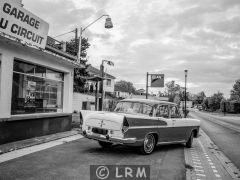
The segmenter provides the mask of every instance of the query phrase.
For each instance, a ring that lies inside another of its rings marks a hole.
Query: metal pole
[[[146,82],[146,99],[148,99],[148,75],[149,75],[147,71]]]
[[[77,43],[78,35],[78,28],[76,28],[75,31],[75,43]]]
[[[103,82],[104,74],[104,69],[103,62],[105,61],[102,61],[102,63],[100,67],[102,80],[101,81],[100,87],[101,91],[101,100],[99,104],[99,110],[102,111],[103,109],[103,105],[104,91],[104,86]]]
[[[95,111],[99,110],[98,109],[98,81],[96,81],[95,88]]]
[[[83,31],[81,26],[80,30],[79,43],[78,50],[77,59],[80,64],[81,51],[82,39],[82,33]]]
[[[186,84],[187,78],[187,74],[185,74],[185,119],[187,115],[186,104],[187,97],[186,92]]]

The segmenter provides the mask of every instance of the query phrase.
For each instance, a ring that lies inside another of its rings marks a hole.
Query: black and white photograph
[[[235,180],[240,179],[240,0],[0,0],[0,180]]]

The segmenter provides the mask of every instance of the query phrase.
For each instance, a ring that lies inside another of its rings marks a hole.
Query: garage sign
[[[46,44],[47,37],[49,28],[49,24],[43,20],[33,14],[22,7],[17,3],[12,0],[1,0],[0,3],[0,32],[2,32],[6,34],[14,37],[20,39],[23,43],[27,43],[44,49]]]

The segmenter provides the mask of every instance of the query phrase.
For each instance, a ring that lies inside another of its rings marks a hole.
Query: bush
[[[231,113],[240,113],[240,102],[236,101],[232,101],[228,100],[229,101],[222,101],[220,105],[220,108],[223,113],[224,111],[224,102],[225,104],[225,108],[226,112]]]

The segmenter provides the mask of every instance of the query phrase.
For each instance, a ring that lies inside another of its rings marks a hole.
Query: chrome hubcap
[[[149,153],[153,151],[155,142],[153,135],[149,134],[151,135],[147,135],[145,138],[144,143],[144,148],[145,152]]]

